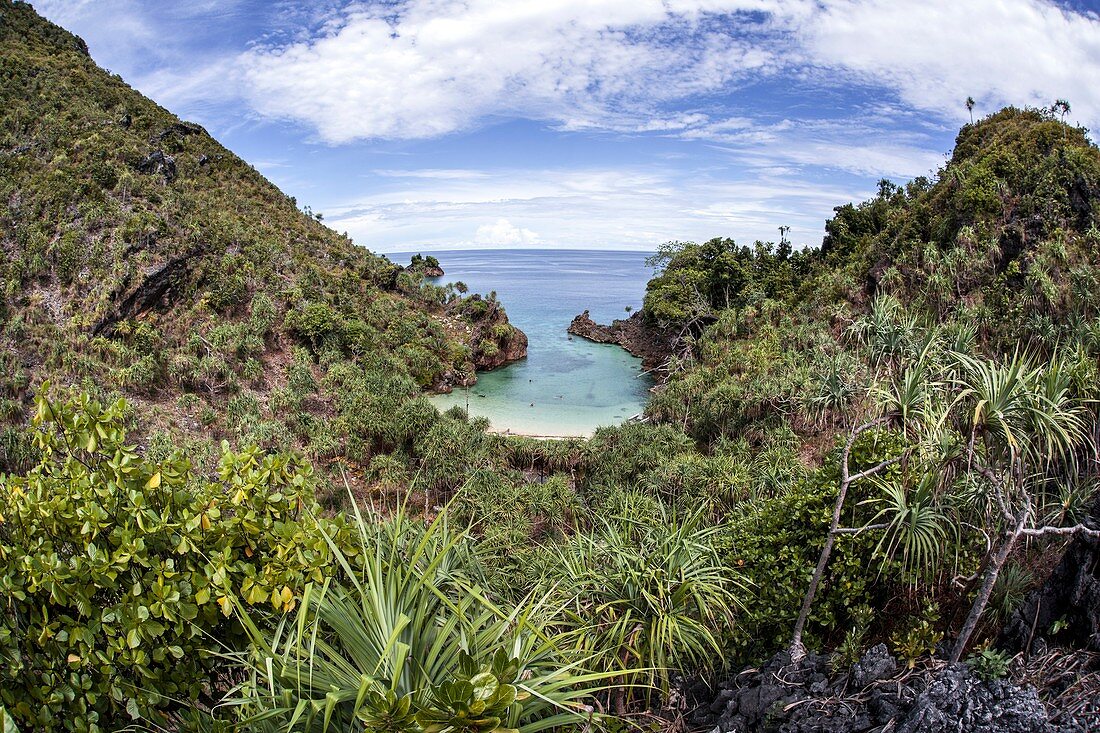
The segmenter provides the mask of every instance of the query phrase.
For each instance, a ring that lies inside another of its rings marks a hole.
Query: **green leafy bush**
[[[178,454],[159,462],[143,458],[126,441],[124,401],[104,406],[84,395],[54,402],[43,391],[36,400],[35,442],[42,459],[22,476],[0,476],[0,589],[8,600],[0,613],[0,658],[3,668],[0,701],[21,725],[37,730],[108,731],[133,718],[151,718],[157,708],[200,696],[219,668],[208,649],[244,638],[232,613],[234,601],[267,605],[277,613],[292,610],[305,583],[323,580],[333,558],[324,534],[345,542],[349,529],[338,521],[317,519],[309,466],[289,456],[263,455],[254,448],[235,453],[224,443],[217,476],[202,478]]]
[[[1004,678],[1008,673],[1008,669],[1010,658],[1008,654],[1002,651],[986,647],[969,655],[966,661],[976,676],[985,681],[991,681]]]

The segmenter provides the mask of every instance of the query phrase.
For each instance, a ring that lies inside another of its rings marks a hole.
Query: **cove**
[[[646,284],[653,272],[643,264],[648,252],[526,249],[434,252],[446,274],[435,280],[438,284],[463,281],[473,293],[496,291],[512,323],[527,333],[529,340],[527,358],[496,370],[481,373],[475,386],[430,398],[439,410],[457,405],[467,409],[471,415],[489,418],[493,430],[551,437],[591,435],[597,427],[621,423],[642,411],[655,380],[642,372],[641,361],[616,345],[596,344],[565,333],[572,318],[588,308],[592,318],[604,324],[628,316],[626,307],[640,308]]]

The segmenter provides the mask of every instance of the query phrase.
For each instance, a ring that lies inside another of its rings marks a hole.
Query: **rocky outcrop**
[[[983,681],[975,677],[967,666],[957,664],[942,670],[918,696],[896,730],[900,733],[953,733],[957,731],[972,733],[1038,733],[1049,730],[1046,712],[1034,687],[1021,688],[1004,680]]]
[[[696,722],[715,733],[745,733],[751,731],[779,731],[783,733],[853,733],[889,730],[908,733],[1037,733],[1053,730],[1047,723],[1047,713],[1034,688],[1021,687],[1004,680],[983,681],[961,664],[915,673],[904,670],[881,643],[871,649],[846,672],[831,674],[829,656],[811,653],[796,665],[784,651],[758,669],[750,669],[719,687],[717,699],[696,714]]]
[[[1029,652],[1037,642],[1042,641],[1100,652],[1100,542],[1079,537],[1071,543],[1057,566],[1041,587],[1029,594],[1011,616],[1002,633],[999,645],[1009,650]],[[1100,501],[1091,510],[1093,526],[1100,526]]]
[[[147,174],[162,174],[166,182],[172,182],[177,176],[177,168],[175,159],[171,156],[166,154],[160,150],[156,150],[137,163],[137,169],[141,172]]]
[[[469,386],[477,382],[476,372],[495,369],[527,357],[528,337],[522,330],[511,324],[503,307],[494,297],[484,298],[476,294],[456,301],[448,306],[444,318],[444,323],[455,337],[466,342],[469,348],[470,358],[462,369],[446,372],[432,388],[436,392],[450,392],[454,386]]]
[[[92,331],[93,335],[113,335],[116,326],[123,320],[137,317],[165,303],[172,293],[190,277],[193,261],[205,253],[204,248],[196,248],[170,259],[161,266],[148,272],[135,289],[129,291],[130,279],[125,279],[111,297],[114,308],[96,323]]]
[[[619,345],[634,355],[643,359],[643,368],[647,370],[661,369],[674,350],[678,336],[669,330],[660,328],[647,322],[641,311],[633,313],[629,318],[616,320],[609,326],[601,325],[592,320],[587,309],[582,313],[574,318],[567,329],[568,333],[599,343],[610,343]]]

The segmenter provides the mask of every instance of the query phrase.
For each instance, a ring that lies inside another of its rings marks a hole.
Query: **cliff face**
[[[611,343],[619,345],[635,356],[643,358],[643,368],[647,370],[662,369],[675,348],[676,334],[669,330],[659,328],[646,322],[642,312],[636,312],[626,319],[617,319],[609,326],[599,324],[592,320],[587,309],[581,314],[575,317],[568,327],[568,333],[599,343]]]

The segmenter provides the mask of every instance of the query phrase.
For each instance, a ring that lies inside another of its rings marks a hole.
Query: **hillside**
[[[695,434],[706,441],[756,422],[775,424],[779,418],[810,440],[838,423],[853,423],[868,405],[862,386],[875,379],[875,366],[855,357],[852,347],[874,337],[871,327],[887,328],[885,312],[873,313],[873,301],[885,297],[892,305],[893,332],[878,335],[879,358],[900,355],[923,328],[937,326],[955,335],[959,347],[992,356],[1023,350],[1040,357],[1077,344],[1094,354],[1100,341],[1100,149],[1086,138],[1086,131],[1063,124],[1048,110],[1008,108],[961,129],[951,157],[932,179],[921,177],[903,186],[881,180],[877,197],[863,203],[839,205],[826,225],[822,246],[793,252],[787,243],[745,246],[720,238],[699,245],[671,243],[657,255],[665,269],[649,283],[643,316],[657,326],[687,329],[696,339],[695,360],[677,365],[680,372],[650,407],[653,417],[696,424]]]
[[[82,40],[39,18],[28,4],[3,0],[0,13],[0,279],[0,421],[20,423],[38,382],[77,383],[102,394],[117,391],[131,398],[142,434],[204,439],[211,435],[253,440],[274,448],[304,447],[313,454],[346,454],[344,425],[327,428],[318,421],[340,412],[335,395],[347,392],[344,378],[320,379],[346,366],[383,377],[400,401],[427,387],[444,388],[474,380],[474,368],[492,368],[524,354],[526,342],[497,303],[422,284],[419,269],[407,271],[327,228],[198,126],[178,119],[94,64]],[[0,469],[17,461],[20,449],[9,431],[0,449]]]

